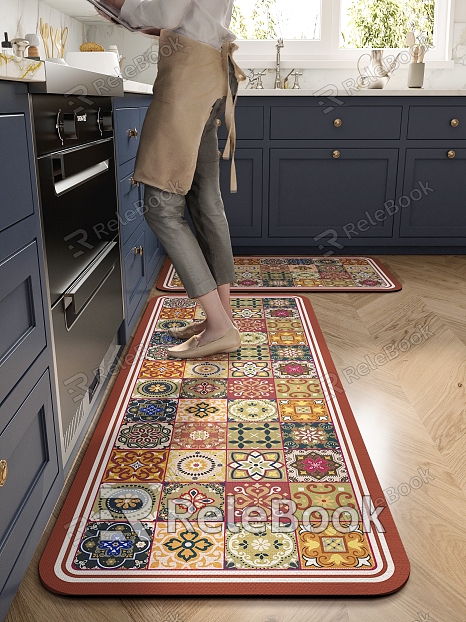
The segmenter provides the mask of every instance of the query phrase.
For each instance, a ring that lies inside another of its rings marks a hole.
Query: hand
[[[161,31],[162,30],[157,28],[153,28],[151,29],[147,29],[140,31],[144,34],[156,36],[160,36]]]

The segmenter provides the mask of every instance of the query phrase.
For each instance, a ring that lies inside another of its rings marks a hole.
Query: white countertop
[[[124,93],[137,93],[153,95],[153,85],[149,84],[125,80],[124,83]]]
[[[339,96],[343,97],[356,96],[466,96],[466,89],[431,89],[419,88],[393,89],[367,89],[353,90],[349,93],[344,90],[333,91],[326,94],[322,88],[316,89],[250,89],[240,88],[238,92],[240,96],[288,96],[292,97],[297,96],[313,96],[318,93],[321,96]]]

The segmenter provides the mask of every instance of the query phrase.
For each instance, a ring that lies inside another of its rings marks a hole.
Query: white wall
[[[39,0],[0,0],[1,30],[2,41],[3,39],[3,32],[7,31],[10,39],[17,37],[23,37],[27,34],[32,33],[39,33],[39,29],[40,17],[55,28],[69,27],[69,34],[66,51],[78,51],[80,46],[84,40],[85,26],[76,20],[52,8]]]
[[[466,22],[466,0],[456,0],[455,7],[455,17],[454,21],[457,22]]]

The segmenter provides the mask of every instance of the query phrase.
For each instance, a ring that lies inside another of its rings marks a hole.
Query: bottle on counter
[[[4,34],[5,39],[1,44],[1,52],[3,56],[8,57],[12,57],[13,55],[13,50],[11,41],[8,40],[8,34],[6,31]]]

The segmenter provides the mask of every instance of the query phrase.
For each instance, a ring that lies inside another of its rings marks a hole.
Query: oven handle
[[[100,278],[96,271],[102,265],[104,261],[117,245],[117,242],[110,242],[106,248],[77,282],[68,290],[64,294],[64,301],[66,321],[66,327],[69,331],[75,322],[104,284],[115,268],[115,262],[113,261],[109,270],[107,270],[103,278],[99,281],[97,286],[94,286],[96,279]]]
[[[55,193],[58,196],[78,186],[103,173],[108,172],[109,168],[109,160],[108,159],[98,163],[75,174],[61,179],[57,181],[54,180]]]

